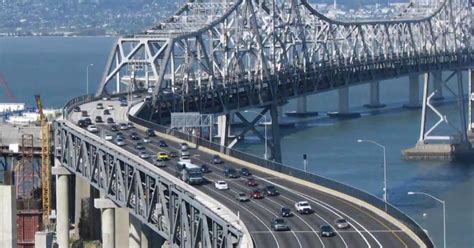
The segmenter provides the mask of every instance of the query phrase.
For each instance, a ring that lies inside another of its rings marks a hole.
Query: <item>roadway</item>
[[[354,247],[358,248],[367,247],[415,247],[419,246],[407,234],[383,218],[368,210],[348,201],[286,179],[251,170],[252,174],[250,177],[256,179],[260,187],[271,185],[277,186],[280,195],[257,200],[252,199],[247,202],[240,202],[235,199],[237,192],[243,192],[247,193],[254,188],[246,185],[247,177],[241,177],[237,179],[228,179],[223,174],[223,170],[226,166],[238,169],[245,166],[224,160],[224,164],[214,165],[210,162],[212,155],[196,149],[190,149],[192,162],[199,165],[208,164],[213,172],[204,174],[208,183],[195,187],[220,202],[234,212],[238,214],[249,230],[257,247],[274,247],[278,248],[291,247],[305,248],[310,247]],[[294,211],[293,203],[303,200],[309,201],[314,211],[312,214],[306,215],[295,214],[291,217],[285,218],[292,230],[281,232],[274,232],[271,228],[270,223],[272,219],[280,216],[280,210],[283,206],[288,207]],[[117,100],[90,102],[81,106],[81,110],[87,110],[93,122],[98,114],[105,120],[108,116],[101,115],[103,110],[96,109],[97,102],[103,102],[105,109],[109,104],[114,107],[110,115],[117,122],[126,122],[128,107],[120,107]],[[180,153],[180,144],[163,138],[158,136],[151,139],[151,143],[144,144],[151,158],[142,162],[149,162],[155,157],[157,152],[172,152]],[[135,147],[136,141],[132,141],[129,137],[132,132],[138,133],[142,137],[146,136],[144,132],[136,128],[125,130],[120,130],[126,138],[126,145],[121,147],[136,155],[138,151]],[[335,237],[325,238],[319,237],[319,225],[330,224],[336,232]],[[334,221],[338,218],[345,218],[350,224],[350,229],[340,230],[334,228]],[[175,165],[178,160],[171,158],[163,169],[171,174],[175,174]],[[229,190],[222,191],[215,188],[213,183],[218,180],[225,180],[229,186]],[[102,136],[106,133],[115,134],[110,129],[110,124],[97,124],[100,130],[97,135]],[[81,113],[72,112],[69,119],[75,123],[79,120]],[[158,147],[159,140],[165,140],[169,147]]]

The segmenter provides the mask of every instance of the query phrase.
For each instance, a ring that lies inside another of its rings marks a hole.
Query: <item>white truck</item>
[[[312,209],[310,205],[307,201],[300,201],[295,203],[295,208],[298,213],[303,214],[308,214],[312,212]]]

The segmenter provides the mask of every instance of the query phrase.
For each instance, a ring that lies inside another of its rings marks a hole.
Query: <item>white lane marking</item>
[[[262,219],[261,219],[255,214],[244,206],[245,205],[238,204],[232,199],[230,199],[225,195],[215,190],[211,187],[204,186],[206,187],[210,190],[221,196],[226,199],[233,204],[238,206],[250,213],[252,215],[261,222],[270,233],[272,236],[277,246],[277,248],[280,248],[280,246],[277,239],[275,235],[271,230],[265,223]]]
[[[374,235],[367,231],[368,229],[344,212],[333,206],[315,198],[309,196],[300,192],[296,191],[284,186],[279,184],[256,176],[256,177],[261,179],[262,180],[284,189],[294,194],[307,199],[314,203],[318,204],[320,206],[325,208],[330,211],[334,213],[335,215],[340,217],[340,215],[329,208],[331,208],[345,216],[348,220],[349,219],[358,225],[368,233],[376,242],[379,246],[381,248],[383,247],[379,241],[378,240]],[[360,235],[364,240],[368,246],[370,248],[371,246],[370,244],[365,237],[361,232],[358,232]],[[358,231],[359,231],[356,227],[356,226],[351,223],[350,224]]]

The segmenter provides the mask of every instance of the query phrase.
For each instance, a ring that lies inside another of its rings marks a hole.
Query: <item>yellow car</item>
[[[159,158],[165,160],[169,160],[169,155],[167,153],[163,152],[159,152],[157,156]]]

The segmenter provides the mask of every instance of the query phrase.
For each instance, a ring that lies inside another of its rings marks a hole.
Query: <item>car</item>
[[[264,195],[261,190],[257,189],[256,189],[252,191],[251,190],[250,197],[253,199],[263,199],[264,197]]]
[[[339,218],[334,221],[334,226],[339,229],[346,229],[350,227],[350,224],[343,218]]]
[[[169,157],[172,158],[177,158],[178,156],[178,154],[177,153],[172,151],[173,152],[169,152]]]
[[[169,160],[169,157],[167,153],[163,152],[159,152],[157,157],[166,161],[167,160]]]
[[[227,182],[220,180],[218,181],[216,181],[215,184],[215,188],[221,190],[225,190],[229,189]]]
[[[148,153],[145,151],[140,151],[139,153],[139,157],[143,159],[148,159],[150,157]]]
[[[156,158],[154,161],[154,165],[158,167],[165,167],[166,165],[164,160],[159,158]]]
[[[181,153],[181,157],[190,157],[190,152],[186,150],[187,151],[182,151]]]
[[[79,106],[77,106],[73,108],[73,112],[81,112],[81,110]]]
[[[111,131],[116,132],[118,131],[118,127],[115,125],[113,125],[109,128],[111,128]]]
[[[222,164],[223,162],[219,155],[213,155],[210,162],[213,164]]]
[[[321,227],[320,225],[319,232],[321,237],[331,237],[335,235],[335,233],[332,228],[331,226],[327,225],[322,225]]]
[[[103,95],[102,98],[103,101],[107,101],[111,99],[109,95]]]
[[[110,111],[108,109],[104,109],[106,110],[103,110],[103,115],[110,115]]]
[[[127,126],[129,129],[134,128],[134,126],[132,122],[128,122],[127,125]]]
[[[279,193],[276,188],[276,187],[272,185],[268,185],[264,188],[264,192],[266,196],[275,196],[279,195]]]
[[[87,127],[87,126],[84,120],[83,121],[82,119],[78,121],[77,124],[79,127]]]
[[[312,212],[312,209],[310,205],[307,201],[300,201],[295,203],[295,208],[298,213],[303,214],[308,214]]]
[[[86,118],[84,119],[83,119],[86,126],[88,126],[92,124],[92,120],[90,118]]]
[[[97,103],[96,108],[97,109],[103,109],[104,108],[102,103]]]
[[[119,124],[120,130],[127,130],[128,128],[127,124],[125,123],[121,123]]]
[[[109,141],[113,139],[113,136],[110,134],[105,134],[104,137],[105,140]]]
[[[82,117],[88,117],[89,115],[88,116],[88,111],[83,110],[81,113]]]
[[[121,137],[122,139],[126,139],[125,138],[122,132],[117,132],[116,135],[116,137]]]
[[[146,143],[151,143],[151,141],[150,137],[147,136],[143,138],[143,142]]]
[[[109,125],[110,124],[114,123],[114,119],[112,117],[108,117],[106,121]]]
[[[210,167],[206,164],[202,164],[201,167],[201,172],[205,173],[209,173],[211,172]]]
[[[249,178],[246,183],[248,185],[246,186],[254,187],[258,186],[258,184],[256,180],[252,178]]]
[[[290,229],[285,219],[280,218],[276,218],[271,221],[271,226],[274,231],[286,231],[290,230]]]
[[[181,143],[180,145],[180,149],[181,151],[185,151],[188,150],[189,147],[188,147],[187,143]]]
[[[126,100],[124,101],[120,101],[120,106],[124,107],[127,106],[128,106],[128,102]]]
[[[155,137],[156,136],[154,130],[152,129],[147,129],[147,135],[150,137]]]
[[[163,140],[160,140],[158,144],[160,148],[161,147],[168,147],[167,143]]]
[[[247,168],[240,168],[239,170],[239,174],[243,176],[250,176],[251,174],[249,169]]]
[[[228,167],[224,169],[224,176],[228,178],[239,178],[240,176],[236,169],[235,169],[231,167]]]
[[[140,138],[140,136],[135,132],[134,132],[130,134],[130,138],[133,140],[139,140]]]
[[[135,146],[135,147],[137,150],[141,150],[145,149],[144,145],[140,142],[137,142]]]
[[[124,146],[125,144],[125,142],[123,138],[119,136],[117,138],[116,136],[114,143],[119,146]]]
[[[133,98],[139,98],[142,96],[139,94],[133,94]]]
[[[246,194],[243,192],[239,192],[238,194],[237,192],[236,199],[237,200],[240,202],[244,202],[249,201],[249,199],[247,195],[248,194]]]
[[[98,132],[98,128],[94,125],[89,125],[88,127],[87,125],[87,130],[92,133],[94,133]]]
[[[290,208],[286,207],[282,207],[280,213],[282,217],[289,217],[293,216],[293,213],[292,213]]]
[[[120,96],[119,99],[119,101],[125,101],[128,99],[124,96]]]
[[[101,116],[96,116],[95,121],[97,123],[102,123],[103,121]]]
[[[112,111],[110,110],[114,110],[114,106],[112,105],[108,105],[107,108],[107,110]]]

